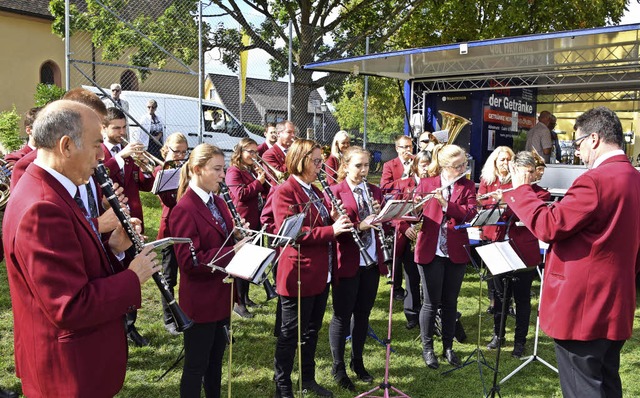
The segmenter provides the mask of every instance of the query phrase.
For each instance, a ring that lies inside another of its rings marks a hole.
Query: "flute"
[[[100,185],[105,196],[129,238],[134,245],[136,254],[140,252],[145,246],[144,242],[132,225],[129,217],[120,206],[120,203],[114,191],[112,182],[108,175],[106,167],[100,162],[95,171],[95,175],[96,179]],[[159,289],[163,297],[166,301],[176,324],[176,330],[181,332],[192,326],[193,321],[186,316],[171,293],[169,286],[161,272],[157,271],[151,276]],[[194,249],[191,246],[191,251],[192,259],[197,262]]]
[[[493,195],[498,193],[499,192],[503,193],[511,191],[515,189],[515,188],[511,187],[513,188],[509,188],[502,190],[497,190],[480,195],[477,196],[477,200],[480,200],[487,199]],[[535,180],[537,181],[530,182],[529,185],[531,185],[536,184],[540,182],[540,180]]]
[[[372,259],[367,250],[355,227],[351,227],[350,231],[354,240],[365,263],[365,268],[369,269],[370,268],[376,265],[376,261]],[[343,208],[339,206],[337,200],[335,196],[331,190],[323,174],[322,170],[318,175],[318,179],[324,190],[324,191],[329,197],[334,208],[338,211],[340,215],[347,215]]]

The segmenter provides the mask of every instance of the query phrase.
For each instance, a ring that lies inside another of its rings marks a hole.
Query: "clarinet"
[[[228,187],[224,182],[219,182],[220,192],[236,224],[241,227],[242,225],[242,219],[237,210],[231,198]],[[267,300],[270,300],[278,296],[275,289],[269,280],[265,275],[262,283],[265,290],[267,296]],[[240,234],[245,238],[248,234],[244,229],[240,229]]]
[[[136,232],[130,221],[129,217],[122,209],[113,188],[113,183],[109,177],[106,167],[100,162],[95,171],[95,175],[96,179],[100,185],[104,194],[126,233],[132,242],[135,248],[136,254],[140,252],[144,247],[144,243],[141,237]],[[168,284],[161,272],[157,271],[152,277],[159,289],[163,297],[166,301],[176,324],[176,330],[181,332],[192,326],[193,321],[187,317],[177,303],[174,297],[170,292]],[[195,253],[192,247],[192,257],[195,258]]]
[[[376,261],[371,258],[355,227],[351,227],[350,231],[354,240],[358,247],[360,253],[365,263],[365,268],[368,269],[373,267],[376,265]],[[324,176],[323,171],[318,174],[318,179],[323,188],[324,192],[328,195],[331,202],[334,208],[338,211],[340,215],[347,215],[343,208],[339,206],[337,200],[335,196],[331,190]]]
[[[385,234],[384,229],[381,224],[380,227],[377,231],[378,238],[380,242],[381,247],[383,254],[383,261],[386,265],[393,261],[393,257],[391,248],[389,247],[388,240]],[[367,179],[364,176],[363,180],[371,207],[371,210],[373,210],[372,206],[373,196],[371,191],[370,191]]]

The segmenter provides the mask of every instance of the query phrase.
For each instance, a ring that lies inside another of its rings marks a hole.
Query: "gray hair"
[[[536,163],[536,159],[532,153],[528,151],[521,151],[516,154],[512,161],[515,167],[529,167],[535,169],[537,164]]]
[[[121,85],[117,83],[113,83],[112,85],[111,83],[110,90],[114,90],[119,89],[117,90],[122,90]]]
[[[54,107],[46,106],[38,115],[33,125],[32,134],[37,148],[54,149],[58,141],[64,136],[69,136],[78,148],[82,148],[82,131],[83,127],[82,116],[80,112],[66,107]]]

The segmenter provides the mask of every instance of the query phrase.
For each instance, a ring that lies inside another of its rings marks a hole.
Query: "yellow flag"
[[[248,51],[241,51],[240,54],[240,100],[241,104],[245,104],[246,90],[246,75],[247,71]],[[243,46],[247,46],[251,43],[251,39],[249,35],[248,35],[243,30],[241,42]]]

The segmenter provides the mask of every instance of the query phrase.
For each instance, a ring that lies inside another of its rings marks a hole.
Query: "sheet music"
[[[177,190],[179,185],[180,175],[180,168],[171,169],[163,170],[159,171],[156,177],[151,191],[153,194],[157,194],[161,192],[173,190]]]
[[[286,238],[290,238],[290,242],[295,241],[298,237],[300,233],[304,220],[306,214],[303,212],[288,217],[284,220],[277,234],[279,237],[275,239],[273,243],[273,247],[275,247],[286,244],[289,242]]]
[[[253,283],[257,283],[264,273],[265,269],[273,260],[275,256],[275,250],[256,245],[250,243],[246,243],[242,247],[234,256],[225,269],[227,273],[235,277],[247,280]]]
[[[509,241],[502,241],[476,247],[476,250],[493,275],[497,275],[508,272],[527,268],[523,261],[517,254],[511,245]]]
[[[416,207],[412,201],[402,200],[388,200],[383,209],[371,220],[370,224],[377,224],[388,221],[401,218],[406,216]]]
[[[495,225],[499,222],[501,217],[503,213],[503,210],[496,208],[489,209],[483,209],[479,210],[477,214],[471,222],[470,221],[471,226],[478,226]]]

